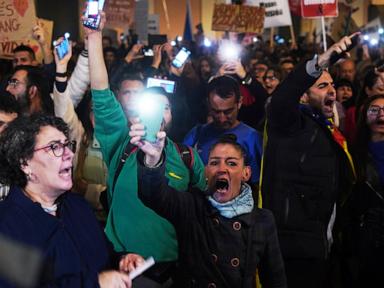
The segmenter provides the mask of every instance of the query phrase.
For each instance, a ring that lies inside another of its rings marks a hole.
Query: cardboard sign
[[[265,12],[264,8],[251,6],[237,5],[215,4],[213,16],[212,21],[212,30],[217,31],[226,31],[242,33],[249,32],[256,33],[260,33],[263,31],[264,23],[264,18]]]
[[[135,0],[127,0],[123,1],[119,0],[107,0],[106,3],[105,11],[107,19],[106,26],[110,28],[120,28],[125,30],[131,26],[134,20],[135,4]]]
[[[301,7],[302,17],[307,18],[332,17],[337,17],[338,15],[338,7],[337,0],[301,0]]]
[[[0,0],[0,42],[9,41],[17,41],[25,39],[31,36],[31,29],[35,24],[36,15],[35,12],[34,0]]]
[[[257,6],[265,8],[265,13],[264,28],[277,27],[284,26],[288,26],[292,25],[291,15],[289,9],[288,0],[247,0],[245,3],[246,5]]]
[[[31,47],[34,51],[36,56],[36,60],[41,63],[43,58],[42,52],[39,43],[31,37],[31,32],[28,37],[23,40],[11,41],[0,42],[0,59],[12,59],[13,55],[12,51],[18,46],[22,44]],[[41,25],[45,32],[45,38],[47,43],[52,43],[53,21],[42,19],[38,19],[39,25]],[[32,26],[30,25],[29,29],[32,30]]]

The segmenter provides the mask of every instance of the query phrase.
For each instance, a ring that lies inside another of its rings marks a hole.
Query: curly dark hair
[[[45,126],[51,126],[59,130],[68,138],[69,130],[67,124],[60,118],[48,115],[36,114],[28,117],[24,116],[19,117],[10,123],[0,136],[0,183],[8,185],[16,185],[23,188],[27,185],[27,175],[22,171],[21,166],[33,157],[35,147],[36,137],[39,133],[41,128]]]

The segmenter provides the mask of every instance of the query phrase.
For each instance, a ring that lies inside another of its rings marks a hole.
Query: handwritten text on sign
[[[125,29],[131,26],[133,22],[134,18],[135,0],[124,0],[126,1],[118,0],[111,0],[107,1],[105,10],[107,18],[107,22],[106,25],[111,28],[120,28]]]
[[[5,41],[15,41],[24,39],[31,34],[31,29],[35,24],[35,11],[34,0],[0,0],[0,42]]]
[[[263,29],[264,23],[264,18],[265,12],[264,8],[251,6],[237,5],[216,4],[214,8],[213,18],[212,23],[212,30],[219,31],[228,31],[241,33],[250,32],[257,33],[261,33]]]

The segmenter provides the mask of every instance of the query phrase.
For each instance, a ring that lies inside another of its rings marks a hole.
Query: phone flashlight
[[[219,59],[225,62],[238,60],[240,55],[241,49],[239,45],[231,42],[225,42],[220,45],[218,52]]]
[[[156,142],[157,138],[157,134],[161,128],[161,124],[163,120],[163,116],[165,107],[165,103],[159,99],[159,95],[151,93],[143,93],[136,98],[135,105],[135,110],[142,123],[145,127],[145,133],[144,139],[149,142]]]

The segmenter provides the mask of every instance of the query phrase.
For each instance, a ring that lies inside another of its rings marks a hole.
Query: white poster
[[[247,5],[265,7],[265,13],[264,28],[284,26],[288,26],[292,25],[291,15],[289,8],[288,0],[246,0],[245,3]]]

